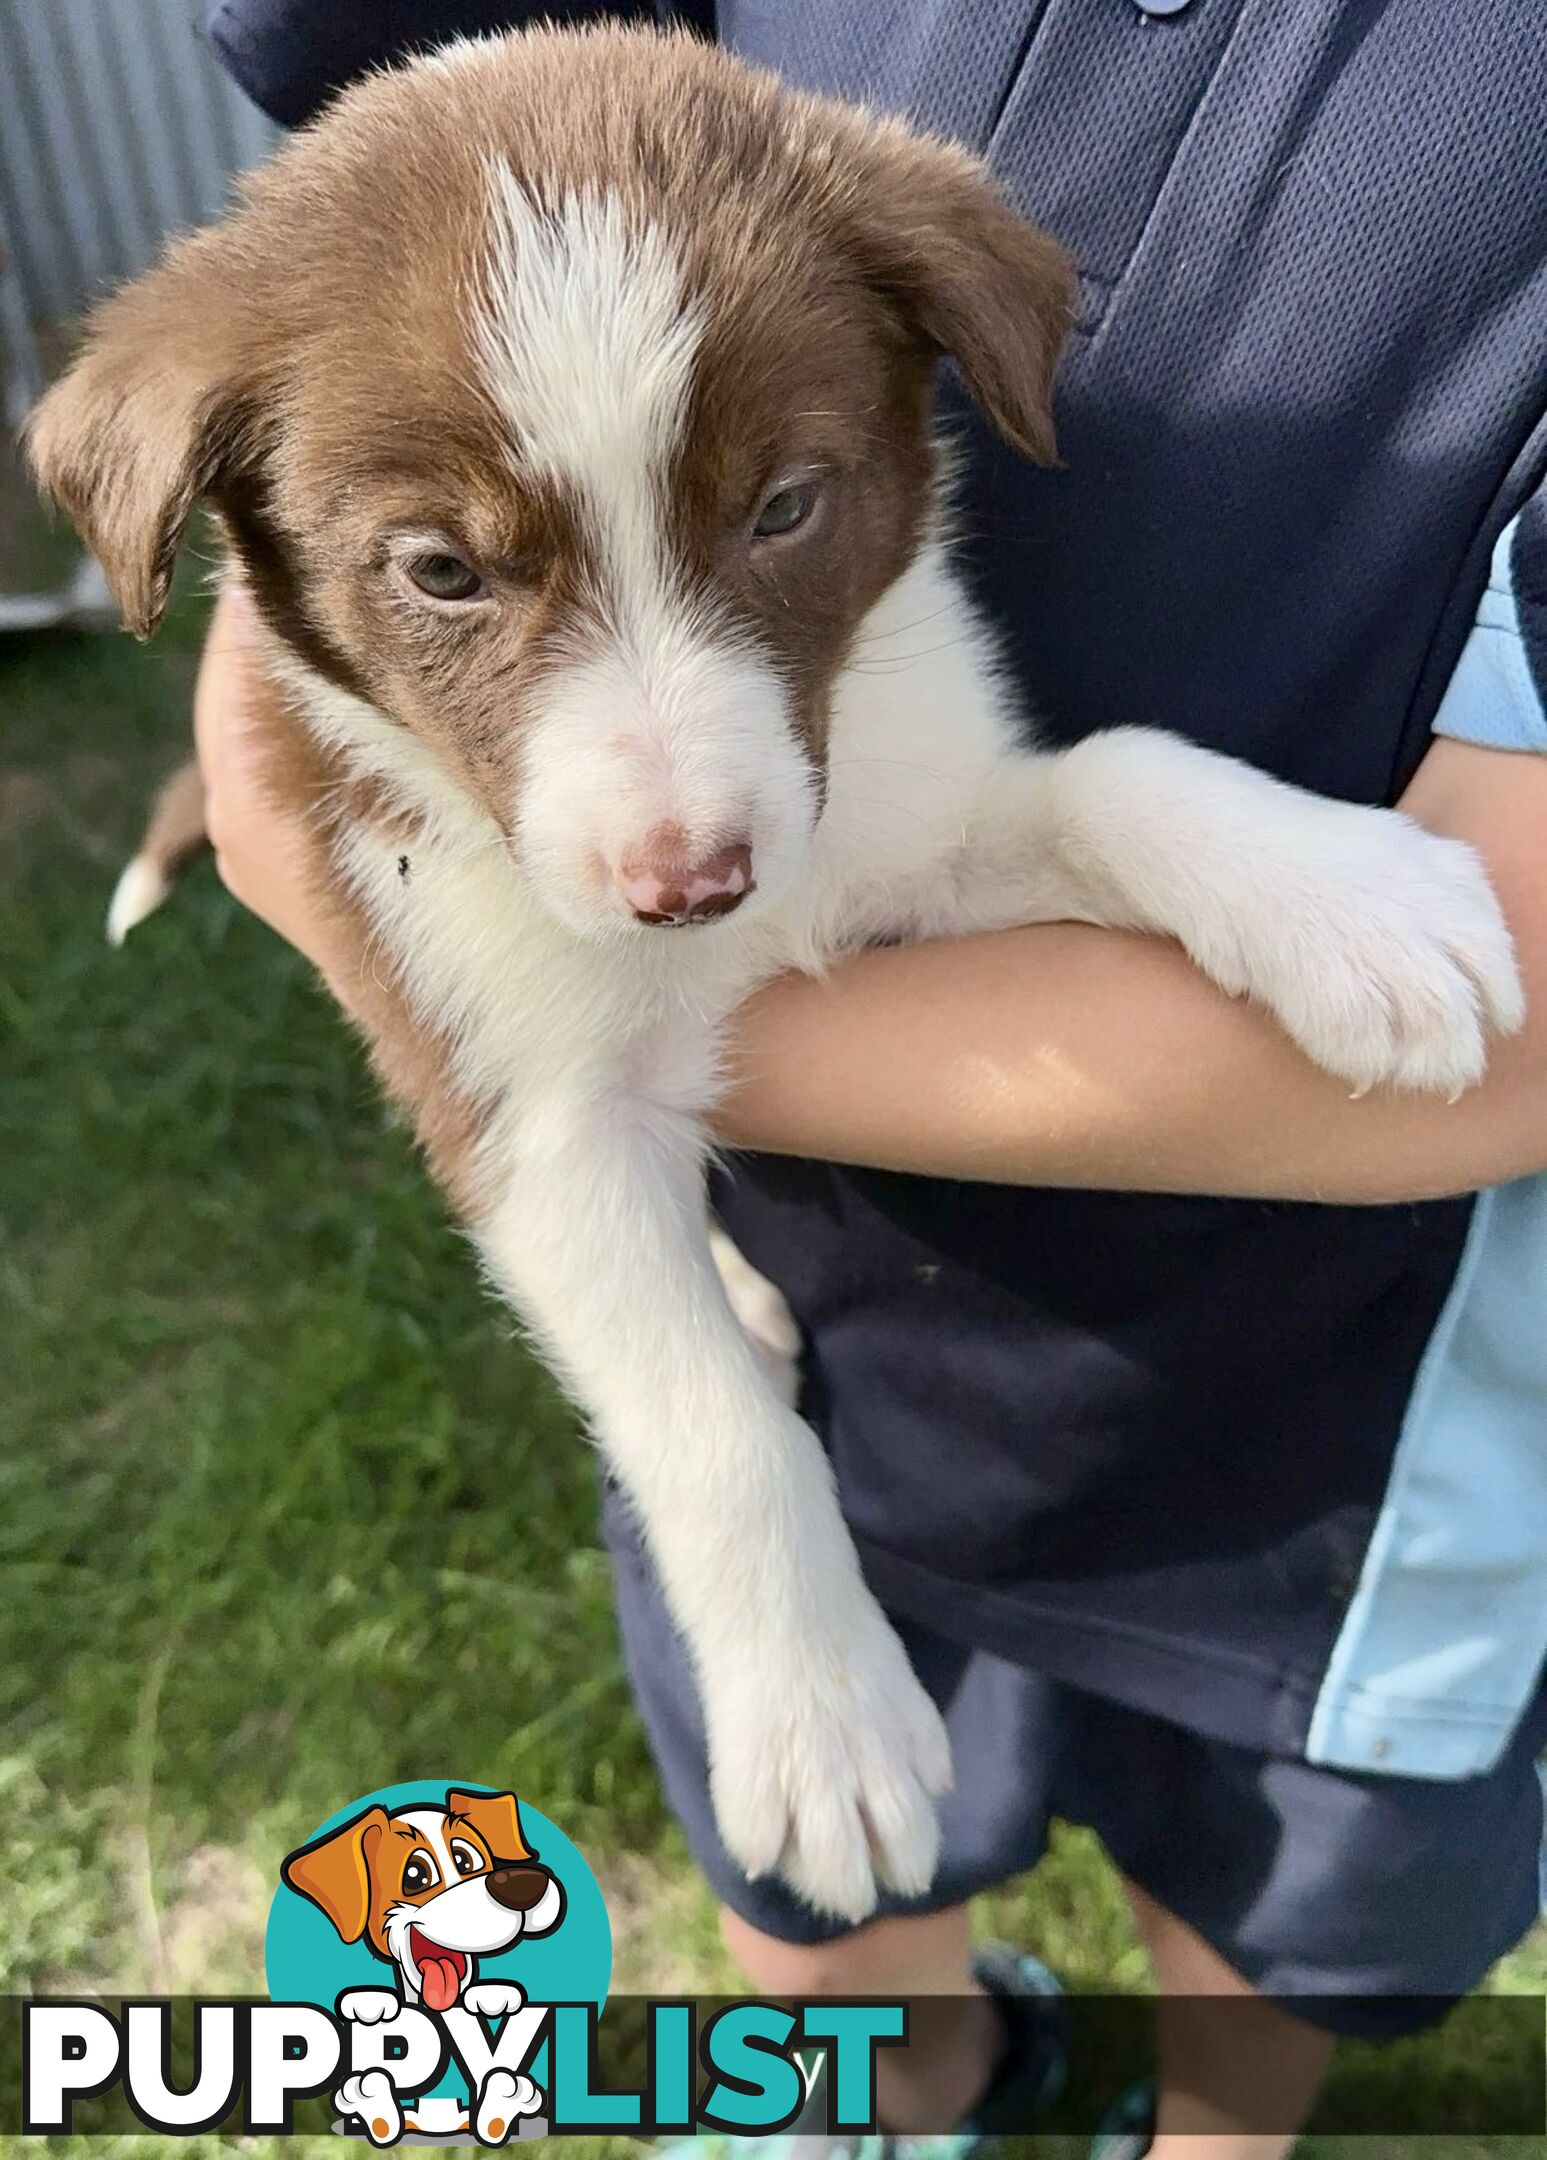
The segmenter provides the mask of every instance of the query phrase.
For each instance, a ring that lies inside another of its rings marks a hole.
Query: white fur
[[[510,426],[518,467],[561,488],[580,505],[601,548],[607,572],[606,600],[623,641],[647,647],[675,630],[671,571],[661,541],[659,505],[685,421],[702,318],[684,300],[680,271],[668,240],[652,223],[632,220],[615,192],[570,194],[553,206],[539,206],[506,163],[496,163],[489,172],[491,238],[482,293],[473,312],[474,345],[492,394]]]
[[[169,891],[167,878],[159,866],[147,856],[137,855],[124,867],[112,896],[106,922],[106,938],[113,947],[121,947],[129,933],[161,905]]]
[[[664,538],[662,510],[686,421],[702,318],[686,301],[671,244],[653,224],[633,220],[616,193],[581,193],[540,208],[504,163],[490,169],[491,245],[473,318],[474,348],[493,398],[508,422],[517,469],[563,489],[587,523],[603,568],[592,640],[526,730],[523,782],[512,808],[531,877],[575,930],[632,925],[621,885],[630,856],[646,855],[659,828],[677,827],[688,862],[745,839],[762,904],[789,884],[817,814],[814,781],[786,720],[786,695],[766,657],[684,591]]]
[[[735,1317],[747,1335],[781,1401],[793,1409],[797,1405],[800,1386],[801,1337],[784,1298],[775,1285],[755,1269],[722,1230],[711,1226],[709,1242],[711,1255]]]
[[[1172,935],[1228,991],[1263,1001],[1311,1055],[1352,1082],[1459,1090],[1481,1073],[1486,1029],[1518,1026],[1522,1007],[1508,936],[1475,856],[1392,813],[1321,801],[1166,735],[1127,729],[1049,756],[1022,749],[991,644],[934,536],[865,622],[835,695],[828,798],[819,822],[769,662],[697,618],[677,592],[659,515],[660,478],[680,424],[698,331],[665,248],[604,198],[537,211],[508,175],[495,177],[495,246],[480,309],[480,351],[512,427],[512,452],[573,490],[602,537],[611,590],[597,598],[601,632],[537,716],[513,845],[407,732],[289,663],[316,732],[425,815],[411,882],[397,876],[395,844],[366,829],[341,836],[336,857],[420,1019],[451,1041],[455,1081],[493,1108],[481,1146],[492,1205],[474,1229],[489,1275],[532,1326],[583,1408],[639,1516],[703,1693],[716,1812],[728,1847],[752,1875],[778,1868],[818,1908],[859,1920],[874,1905],[876,1878],[922,1892],[936,1861],[935,1803],[951,1774],[943,1725],[861,1577],[823,1453],[736,1325],[705,1236],[702,1172],[724,1020],[760,981],[883,935],[928,936],[1062,917]],[[754,833],[755,899],[713,927],[662,932],[631,928],[588,860],[618,855],[658,816],[719,837],[734,814]]]
[[[703,860],[720,845],[744,839],[750,845],[754,894],[742,907],[756,915],[787,890],[799,872],[818,812],[812,773],[789,728],[784,690],[766,661],[729,637],[711,638],[690,620],[673,627],[668,616],[653,644],[633,646],[611,639],[559,680],[525,732],[522,780],[513,808],[514,827],[529,878],[548,904],[576,932],[657,940],[657,933],[637,925],[625,889],[632,860],[649,854],[652,835],[665,825],[681,831],[688,860]]]

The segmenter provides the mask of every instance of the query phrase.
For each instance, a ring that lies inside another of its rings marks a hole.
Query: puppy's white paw
[[[401,2134],[404,2122],[392,2083],[383,2070],[373,2069],[347,2079],[334,2095],[334,2104],[342,2116],[359,2119],[371,2141],[378,2146],[391,2145]],[[376,1993],[382,1991],[354,1991],[358,1993]]]
[[[474,2122],[475,2133],[480,2143],[492,2146],[501,2145],[513,2134],[522,2118],[542,2111],[543,2097],[540,2089],[528,2076],[497,2068],[489,2073],[480,2092]]]
[[[344,1992],[338,1999],[338,2013],[347,2021],[368,2025],[380,2023],[395,2017],[403,2007],[400,1997],[391,1990],[375,1988],[359,1988]]]
[[[462,2005],[483,2017],[490,2018],[504,2017],[520,2010],[525,2002],[524,1992],[516,1983],[505,1981],[483,1981],[466,1988],[462,1996]]]
[[[1312,1060],[1363,1092],[1382,1084],[1454,1098],[1483,1078],[1489,1035],[1514,1033],[1524,1023],[1524,999],[1510,935],[1480,859],[1466,844],[1431,834],[1401,813],[1319,802],[1303,811],[1269,910],[1230,925],[1229,949],[1199,957],[1224,986],[1264,1002]]]
[[[802,1338],[782,1292],[748,1262],[730,1238],[719,1227],[711,1226],[709,1236],[710,1250],[730,1304],[783,1405],[792,1409],[799,1403]]]
[[[950,1745],[940,1715],[912,1671],[902,1645],[855,1572],[851,1582],[830,1593],[823,1613],[807,1612],[801,1624],[738,1645],[735,1659],[718,1654],[703,1680],[713,1797],[721,1837],[750,1878],[777,1871],[815,1909],[857,1923],[875,1908],[878,1880],[906,1895],[922,1894],[932,1882],[940,1848],[936,1801],[951,1785]]]

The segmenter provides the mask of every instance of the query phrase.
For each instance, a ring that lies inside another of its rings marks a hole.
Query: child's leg
[[[877,2098],[880,2120],[915,2133],[949,2130],[970,2113],[990,2081],[1004,2037],[1000,2016],[972,1973],[967,1908],[955,1906],[934,1914],[883,1918],[829,1942],[804,1946],[761,1933],[729,1908],[721,1908],[721,1925],[730,1952],[759,1995],[777,1998],[831,1995],[912,2001],[909,2046],[880,2049],[877,2055]]]
[[[1150,2148],[1150,2160],[1282,2160],[1312,2107],[1335,2044],[1331,2035],[1307,2024],[1257,1992],[1192,1929],[1129,1881],[1125,1888],[1162,1997],[1157,2013],[1158,2075],[1157,2135]],[[1234,1997],[1237,2005],[1226,2024],[1199,1998]],[[1247,2127],[1266,2120],[1287,2127],[1268,2136]]]
[[[972,1766],[942,1806],[942,1852],[935,1893],[944,1902],[933,1915],[885,1913],[862,1928],[829,1935],[834,1922],[814,1913],[774,1877],[748,1883],[721,1843],[710,1800],[702,1728],[693,1676],[631,1519],[610,1493],[603,1520],[615,1567],[619,1616],[635,1694],[671,1805],[712,1888],[721,1900],[727,1946],[756,1992],[774,1998],[842,1994],[871,1999],[934,1999],[911,2017],[910,2047],[878,2050],[878,2098],[882,2119],[907,2132],[950,2129],[975,2107],[997,2070],[1015,2063],[1018,2020],[985,1997],[971,1963],[965,1902],[973,1893],[1031,1870],[1045,1849],[1048,1789],[1059,1754],[1058,1698],[1049,1684],[1001,1661],[950,1642],[902,1619],[898,1624],[919,1677],[946,1715],[958,1761]]]
[[[1257,1994],[1193,1931],[1129,1883],[1128,1893],[1164,1998],[1159,2013],[1159,2129],[1152,2160],[1281,2160],[1293,2144],[1292,2129],[1266,2136],[1245,2126],[1268,2119],[1295,2126],[1310,2112],[1334,2041]],[[776,1998],[827,1994],[915,2000],[910,2047],[878,2054],[878,2102],[881,2119],[916,2132],[949,2130],[971,2111],[990,2077],[1003,2036],[997,2014],[972,1975],[967,1910],[960,1906],[929,1916],[888,1918],[821,1945],[795,1945],[760,1932],[725,1907],[721,1927],[733,1957],[759,1994]],[[1222,1995],[1255,2002],[1255,2012],[1237,2011],[1225,2029],[1191,1998]]]

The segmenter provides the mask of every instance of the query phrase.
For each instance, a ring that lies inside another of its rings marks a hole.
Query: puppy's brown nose
[[[494,1869],[487,1878],[488,1891],[502,1907],[512,1911],[526,1911],[538,1904],[546,1891],[550,1880],[549,1872],[541,1866],[527,1865],[511,1865]]]
[[[624,861],[616,875],[619,889],[638,920],[651,925],[674,926],[708,921],[734,911],[754,888],[750,845],[738,841],[694,862],[671,855]]]

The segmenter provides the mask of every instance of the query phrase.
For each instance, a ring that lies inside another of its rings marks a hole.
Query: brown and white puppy
[[[707,1247],[701,1183],[723,1021],[758,981],[862,943],[1069,917],[1172,935],[1219,984],[1267,1004],[1310,1055],[1351,1082],[1459,1090],[1482,1073],[1487,1028],[1517,1025],[1521,1001],[1508,936],[1476,858],[1393,814],[1318,800],[1163,734],[1131,728],[1037,755],[951,564],[930,405],[936,360],[949,352],[986,414],[1032,458],[1051,456],[1050,383],[1072,296],[1068,265],[961,150],[781,85],[700,44],[608,29],[469,42],[353,89],[250,183],[246,206],[99,311],[82,357],[35,417],[33,459],[101,556],[130,625],[148,634],[163,608],[181,526],[201,495],[215,504],[265,625],[261,663],[273,789],[308,826],[316,897],[358,965],[353,997],[385,1081],[406,1104],[496,1283],[547,1345],[638,1512],[700,1682],[721,1832],[750,1874],[778,1868],[817,1907],[859,1918],[882,1878],[916,1893],[932,1878],[945,1731],[859,1572],[819,1443],[771,1386],[730,1310]]]
[[[524,1992],[511,1982],[477,1980],[477,1958],[503,1952],[523,1937],[550,1935],[564,1919],[563,1885],[526,1842],[514,1794],[468,1794],[451,1788],[443,1804],[387,1810],[375,1805],[285,1858],[281,1880],[320,1908],[345,1943],[365,1942],[374,1955],[394,1967],[395,1989],[350,1988],[339,1997],[339,2014],[353,2022],[376,2025],[395,2017],[406,2003],[443,2014],[459,2006],[484,2018],[506,2018],[524,2009]],[[468,2109],[434,2098],[405,2113],[387,2072],[367,2069],[346,2079],[334,2097],[345,2118],[359,2119],[374,2144],[393,2144],[404,2130],[456,2132],[469,2126]],[[521,2120],[540,2111],[542,2094],[531,2078],[494,2066],[480,2084],[472,2113],[479,2142],[502,2145]]]
[[[444,1804],[387,1811],[377,1804],[286,1857],[280,1869],[283,1882],[321,1909],[345,1943],[364,1941],[375,1956],[394,1967],[398,1992],[371,1991],[387,1998],[379,2014],[391,2015],[399,1999],[441,2012],[462,2001],[477,2010],[476,1959],[507,1950],[522,1937],[549,1934],[561,1923],[565,1907],[562,1885],[526,1842],[514,1794],[472,1794],[449,1789]]]

